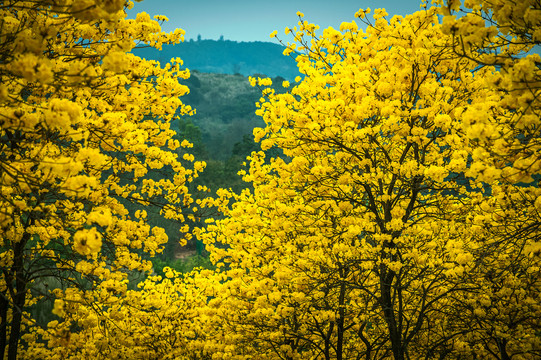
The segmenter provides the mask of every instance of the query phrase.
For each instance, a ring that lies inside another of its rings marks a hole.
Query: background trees
[[[88,305],[87,321],[97,322],[100,311],[126,292],[128,273],[135,271],[149,271],[152,265],[143,256],[159,252],[167,237],[162,229],[148,226],[146,210],[128,211],[127,203],[161,207],[162,216],[182,222],[193,200],[187,191],[187,186],[205,166],[187,153],[179,159],[177,148],[190,145],[172,139],[174,132],[169,125],[175,114],[188,114],[193,110],[178,99],[189,90],[176,80],[190,76],[175,61],[163,67],[128,53],[139,42],[160,48],[163,43],[182,41],[183,32],[162,33],[158,22],[144,13],[131,20],[125,19],[124,6],[132,6],[132,2],[116,1],[5,1],[0,4],[0,125],[0,225],[1,229],[0,258],[0,358],[16,359],[19,340],[24,339],[21,349],[24,358],[29,358],[26,344],[54,334],[67,344],[79,325],[80,306]],[[37,328],[27,309],[44,297],[49,297],[54,287],[54,313],[64,320],[51,323],[46,331]],[[169,168],[175,176],[157,179],[150,173]]]
[[[228,40],[219,40],[201,39],[199,34],[197,41],[190,40],[179,44],[164,46],[161,51],[153,49],[137,49],[135,54],[148,59],[155,59],[167,63],[170,58],[181,57],[186,64],[190,64],[192,70],[196,69],[204,73],[213,73],[249,76],[258,73],[263,73],[271,77],[281,76],[292,80],[298,74],[294,59],[282,56],[283,49],[279,44],[267,42],[239,42]],[[250,108],[254,103],[248,105]]]

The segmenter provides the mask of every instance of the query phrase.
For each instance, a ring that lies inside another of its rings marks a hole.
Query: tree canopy
[[[91,305],[90,322],[97,322],[101,311],[125,294],[130,271],[150,271],[152,265],[144,257],[160,251],[167,238],[162,228],[148,226],[144,208],[135,212],[127,206],[131,202],[145,207],[158,206],[165,217],[183,222],[193,199],[187,191],[187,184],[204,168],[204,163],[193,162],[193,156],[178,150],[191,144],[174,140],[170,122],[176,114],[187,114],[193,111],[178,99],[189,90],[176,79],[190,76],[177,59],[164,67],[128,53],[137,43],[160,48],[163,43],[174,43],[183,40],[183,30],[168,34],[161,32],[159,22],[165,18],[152,19],[143,12],[134,19],[126,19],[124,6],[133,6],[129,1],[2,1],[0,5],[0,223],[2,233],[0,247],[1,268],[0,281],[0,358],[15,359],[20,338],[19,358],[31,358],[32,341],[58,335],[64,342],[78,323],[71,319],[79,304]],[[54,312],[63,321],[50,323],[47,331],[40,330],[28,312],[31,305],[55,294]],[[175,176],[157,180],[151,174],[169,168]]]
[[[340,30],[325,29],[321,37],[316,36],[317,27],[301,19],[293,35],[296,41],[285,52],[298,51],[298,68],[305,78],[283,96],[264,90],[259,112],[268,126],[253,131],[263,150],[278,146],[285,156],[266,159],[263,153],[254,153],[245,180],[254,184],[254,193],[242,193],[231,207],[224,203],[225,219],[207,228],[204,236],[210,244],[217,244],[211,255],[230,280],[223,285],[226,296],[215,303],[222,320],[216,331],[242,336],[229,338],[243,356],[267,358],[383,359],[433,358],[518,357],[533,358],[539,354],[539,269],[537,220],[531,217],[533,201],[540,195],[537,186],[516,185],[523,178],[504,179],[495,166],[478,172],[478,161],[493,161],[478,140],[480,133],[495,140],[496,123],[511,113],[500,105],[502,93],[485,83],[499,72],[495,66],[480,65],[476,58],[456,55],[454,38],[447,35],[438,20],[438,9],[434,8],[387,20],[385,11],[377,9],[365,32],[354,23],[342,23]],[[499,201],[510,196],[515,205],[511,210]],[[475,121],[481,118],[495,125],[475,126]],[[356,15],[363,20],[368,11],[360,11]]]
[[[189,76],[177,61],[164,67],[126,53],[138,40],[158,48],[164,42],[181,40],[181,33],[162,34],[158,23],[142,13],[134,20],[125,19],[122,3],[89,2],[83,12],[78,2],[11,3],[3,8],[2,48],[2,132],[1,141],[2,261],[0,346],[8,359],[79,359],[91,357],[99,359],[538,359],[541,355],[541,286],[539,106],[540,56],[531,52],[541,39],[538,1],[440,1],[411,15],[389,17],[384,9],[359,9],[356,21],[320,31],[299,12],[298,26],[286,30],[285,55],[295,54],[300,76],[294,82],[282,81],[280,92],[269,78],[253,77],[250,83],[262,89],[256,112],[266,125],[253,131],[261,150],[252,152],[241,175],[250,186],[239,193],[222,188],[206,199],[190,195],[187,186],[206,166],[188,153],[190,142],[174,140],[168,125],[175,115],[193,111],[177,98],[189,90],[176,79]],[[166,266],[162,276],[153,275],[144,257],[159,252],[165,240],[163,229],[148,227],[144,207],[159,206],[166,218],[202,220],[202,226],[181,229],[185,237],[195,236],[205,244],[215,269],[198,269],[183,275]],[[26,310],[47,293],[56,296],[53,312],[59,319],[38,327]],[[145,279],[129,289],[128,272],[146,269]],[[159,178],[151,174],[165,168],[174,176]],[[209,209],[219,213],[213,218],[201,216]],[[59,282],[51,291],[46,287],[52,278]],[[41,44],[33,53],[30,38]],[[19,65],[34,59],[35,67]]]

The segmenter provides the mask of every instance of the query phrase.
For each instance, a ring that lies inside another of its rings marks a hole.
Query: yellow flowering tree
[[[500,74],[495,66],[479,66],[477,59],[456,56],[454,37],[445,33],[446,25],[438,22],[438,9],[433,8],[387,21],[385,10],[377,10],[364,32],[354,22],[342,24],[340,30],[329,28],[317,37],[317,26],[300,19],[297,27],[285,31],[294,35],[294,43],[287,43],[286,55],[297,52],[297,63],[303,76],[287,94],[276,94],[269,88],[264,89],[258,112],[266,122],[266,127],[253,132],[263,151],[277,146],[283,153],[268,160],[263,152],[253,153],[244,179],[252,183],[255,190],[236,195],[223,191],[215,203],[226,217],[208,225],[200,234],[225,279],[203,313],[214,320],[207,333],[214,335],[206,342],[216,358],[318,359],[509,358],[535,359],[539,354],[539,258],[531,238],[538,235],[537,228],[521,237],[496,219],[514,219],[515,225],[528,217],[523,208],[517,211],[515,192],[519,187],[484,171],[486,177],[478,176],[477,159],[484,157],[495,164],[499,161],[484,150],[475,139],[503,130],[498,126],[476,126],[475,119],[493,118],[495,113],[510,117],[512,112],[501,105],[502,93],[486,84]],[[269,79],[251,79],[254,84],[269,86]],[[361,10],[355,15],[363,20],[368,12]],[[534,196],[536,188],[518,193]],[[502,199],[513,199],[505,208]],[[497,351],[503,347],[513,351]]]
[[[165,279],[158,276],[150,276],[138,284],[138,289],[126,291],[122,296],[102,307],[98,313],[92,308],[101,303],[78,305],[77,310],[70,313],[70,321],[50,323],[49,330],[38,330],[40,341],[30,341],[22,354],[27,360],[52,359],[89,359],[150,360],[179,359],[211,359],[213,352],[207,341],[215,334],[207,331],[212,320],[206,311],[208,298],[214,295],[220,287],[220,277],[209,270],[197,271],[187,275],[180,274],[169,268],[165,268]]]
[[[541,4],[537,1],[480,0],[462,1],[440,1],[440,12],[443,16],[443,31],[452,38],[454,57],[471,59],[481,67],[494,66],[499,70],[486,77],[484,86],[499,95],[489,101],[472,101],[462,116],[465,127],[464,135],[476,149],[472,154],[472,164],[467,175],[491,184],[491,196],[480,201],[479,207],[494,213],[490,216],[478,215],[476,225],[484,227],[489,232],[485,246],[499,249],[500,256],[483,262],[486,267],[485,285],[482,290],[483,296],[469,299],[460,311],[464,319],[464,325],[473,331],[462,339],[467,356],[473,353],[482,358],[509,359],[541,356],[540,322],[541,311],[538,305],[541,301],[540,257],[541,253],[541,192],[539,185],[541,166],[540,148],[541,104],[539,97],[541,93],[541,59],[536,48],[541,44]],[[477,345],[484,342],[482,349]]]
[[[126,207],[129,202],[145,206],[159,206],[164,217],[182,222],[192,201],[186,186],[205,166],[183,150],[183,159],[179,158],[181,145],[188,148],[190,143],[174,140],[170,124],[175,114],[191,114],[192,110],[178,99],[189,91],[176,80],[190,76],[178,60],[160,68],[158,63],[142,59],[129,53],[138,43],[160,48],[163,43],[175,43],[183,40],[183,30],[168,34],[161,32],[160,23],[165,17],[152,18],[143,12],[134,19],[127,19],[124,8],[134,6],[131,1],[76,0],[54,1],[4,1],[0,3],[0,315],[0,358],[14,360],[18,356],[43,358],[42,354],[25,352],[34,341],[54,336],[68,346],[71,333],[76,333],[81,310],[88,312],[86,322],[98,322],[99,314],[126,293],[128,272],[151,270],[151,263],[143,257],[160,252],[168,238],[162,228],[148,226],[146,210],[130,213]],[[51,322],[47,330],[37,330],[28,310],[39,299],[53,294],[56,298],[53,311],[62,320]],[[166,169],[174,175],[166,178],[151,175]]]
[[[243,178],[254,186],[238,195],[222,189],[214,199],[196,200],[198,208],[215,207],[225,215],[196,230],[219,270],[200,270],[184,276],[164,268],[165,278],[149,277],[134,291],[126,287],[126,269],[146,269],[140,251],[158,251],[160,242],[151,236],[142,211],[132,221],[124,207],[123,198],[145,204],[160,202],[166,217],[183,217],[179,208],[192,202],[184,185],[205,165],[197,162],[190,171],[148,144],[159,141],[173,113],[161,107],[172,101],[188,112],[175,97],[187,91],[173,81],[178,65],[163,69],[112,49],[128,35],[158,46],[166,37],[143,37],[153,21],[140,15],[141,33],[119,30],[110,24],[134,24],[117,13],[117,23],[101,4],[85,8],[101,19],[93,30],[107,29],[104,43],[85,44],[80,51],[103,51],[92,64],[100,81],[88,90],[96,92],[81,106],[82,118],[99,121],[99,126],[78,124],[65,133],[52,131],[52,138],[30,136],[37,133],[19,124],[28,144],[44,144],[75,162],[80,151],[89,150],[77,174],[62,174],[37,155],[18,149],[10,131],[4,139],[15,156],[2,158],[7,167],[14,162],[25,180],[9,184],[34,184],[32,190],[2,193],[14,210],[6,212],[6,244],[20,244],[17,230],[28,232],[22,272],[58,277],[70,284],[56,291],[55,313],[63,318],[24,334],[23,358],[80,359],[84,358],[147,359],[418,359],[536,359],[541,355],[540,320],[539,194],[536,163],[527,163],[538,156],[535,117],[523,117],[530,111],[521,100],[536,102],[535,82],[524,73],[537,58],[520,54],[529,51],[484,25],[469,26],[482,9],[497,14],[504,1],[478,9],[476,0],[467,2],[474,12],[457,20],[451,17],[458,2],[387,20],[385,10],[376,10],[373,22],[366,20],[367,9],[355,14],[368,26],[363,32],[354,21],[316,35],[319,27],[300,18],[284,54],[296,53],[301,75],[287,94],[274,94],[269,79],[252,79],[252,84],[264,87],[257,113],[266,121],[266,127],[253,132],[263,151],[274,148],[279,155],[270,158],[263,152],[254,152]],[[47,105],[57,97],[67,105],[80,99],[68,91],[81,85],[79,76],[77,83],[57,88],[71,96],[42,92],[41,81],[25,82],[18,97],[6,96],[24,107],[37,99]],[[167,165],[179,176],[169,181],[151,181],[145,169],[159,169]],[[14,250],[4,245],[5,274],[15,274],[18,265]],[[12,305],[18,278],[13,275],[6,282],[5,304]],[[123,73],[126,58],[138,60],[144,73]],[[144,136],[117,129],[133,120],[133,132],[145,128]],[[78,12],[68,19],[82,25],[91,21]],[[69,180],[78,185],[97,175],[95,182],[74,190]],[[123,122],[115,121],[110,112],[129,114]],[[7,305],[5,319],[11,320],[16,312]],[[73,139],[79,129],[88,129],[88,135]],[[92,162],[101,155],[109,157],[98,165]],[[126,94],[143,97],[126,103]],[[21,313],[23,327],[33,321]],[[106,78],[99,70],[117,69]],[[150,114],[159,121],[146,121],[142,114]],[[68,70],[53,75],[61,80]],[[34,277],[23,278],[29,287]],[[54,264],[54,268],[28,266]],[[525,118],[535,122],[521,126]],[[87,59],[73,55],[75,62]],[[29,176],[39,170],[39,179]]]
[[[482,66],[495,66],[499,69],[486,79],[485,85],[499,93],[500,97],[490,102],[473,102],[464,114],[464,120],[470,129],[465,135],[490,155],[480,153],[473,157],[475,165],[470,174],[488,182],[496,178],[508,183],[532,183],[540,172],[541,162],[538,155],[539,144],[540,78],[541,74],[539,66],[541,59],[534,46],[541,44],[541,7],[538,1],[528,0],[518,2],[505,0],[474,0],[462,2],[456,1],[441,1],[440,13],[444,15],[443,22],[443,31],[452,37],[452,46],[455,56],[470,59]],[[486,116],[477,116],[480,112]]]

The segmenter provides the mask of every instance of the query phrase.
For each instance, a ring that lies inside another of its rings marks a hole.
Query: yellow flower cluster
[[[449,24],[438,20],[438,9],[432,8],[404,17],[387,18],[385,10],[375,10],[373,25],[366,17],[370,10],[360,10],[356,16],[368,24],[364,32],[354,23],[343,23],[339,31],[328,27],[320,37],[310,35],[310,24],[302,22],[292,30],[296,43],[287,45],[286,55],[302,49],[296,60],[303,78],[284,95],[264,89],[257,114],[263,117],[267,127],[254,129],[254,136],[263,149],[278,148],[284,155],[268,159],[263,152],[251,154],[249,170],[242,175],[255,189],[238,195],[223,193],[217,205],[225,217],[207,222],[206,228],[198,230],[220,272],[229,278],[209,307],[221,315],[208,331],[224,347],[212,356],[216,358],[370,358],[373,348],[384,349],[390,354],[381,358],[405,358],[402,339],[419,339],[419,343],[408,345],[408,356],[416,358],[428,357],[425,346],[436,350],[441,343],[447,343],[440,354],[453,358],[472,357],[497,349],[499,339],[509,339],[507,354],[519,354],[521,346],[532,350],[519,356],[532,360],[540,347],[534,336],[538,322],[521,321],[521,331],[529,335],[523,338],[510,325],[513,311],[526,310],[538,314],[539,277],[530,277],[532,269],[540,269],[536,243],[522,237],[523,231],[533,240],[539,231],[521,227],[541,193],[536,189],[503,184],[501,176],[518,181],[537,171],[535,160],[502,163],[481,145],[480,141],[496,141],[506,129],[498,124],[498,117],[509,115],[501,103],[502,95],[486,83],[498,75],[497,67],[480,67],[475,59],[456,56],[452,34],[446,34]],[[514,176],[498,168],[498,163],[522,170]],[[487,329],[498,328],[500,338],[483,337]],[[519,292],[522,300],[509,300],[509,293]],[[501,291],[494,291],[497,281],[506,282]],[[486,352],[473,345],[482,342],[488,345]],[[260,79],[251,78],[252,86],[262,86]],[[481,27],[481,22],[472,20],[468,26]],[[470,33],[467,41],[474,42],[478,34]],[[491,167],[481,166],[482,162],[490,162]],[[520,268],[521,276],[510,269]],[[516,191],[517,197],[504,196]],[[495,316],[505,312],[506,319]]]
[[[89,230],[85,230],[87,229],[77,231],[74,235],[74,242],[73,249],[79,253],[83,255],[95,255],[101,250],[102,242],[101,235],[97,232],[96,228],[92,228]]]
[[[11,358],[19,351],[17,358],[48,358],[69,359],[81,347],[86,356],[96,356],[104,349],[104,338],[75,330],[89,327],[102,335],[104,310],[110,309],[110,320],[119,321],[128,316],[112,305],[126,295],[129,272],[151,272],[152,266],[148,258],[162,251],[168,237],[164,229],[154,226],[159,213],[182,223],[194,200],[189,193],[188,184],[205,168],[205,163],[194,161],[193,155],[185,153],[191,163],[183,163],[178,147],[191,147],[188,142],[175,139],[171,124],[176,116],[193,114],[194,110],[179,99],[189,91],[177,79],[190,77],[179,58],[164,66],[140,58],[129,52],[138,44],[144,43],[159,48],[166,43],[177,43],[183,40],[184,31],[162,32],[159,22],[168,20],[162,16],[152,19],[145,13],[129,20],[124,9],[134,4],[129,0],[87,0],[41,1],[31,2],[7,1],[0,4],[0,158],[0,263],[2,267],[0,290],[9,319],[11,335],[4,336],[5,343],[17,344],[1,351]],[[44,297],[56,297],[53,313],[62,318],[43,329],[38,326],[27,310]],[[154,181],[162,170],[168,171],[170,176]],[[62,290],[50,292],[61,283]],[[190,231],[182,224],[182,234]]]

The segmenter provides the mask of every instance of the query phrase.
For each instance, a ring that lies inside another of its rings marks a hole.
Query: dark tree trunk
[[[9,302],[7,299],[8,293],[0,294],[0,359],[4,359],[5,352],[7,344],[7,318]]]
[[[389,336],[391,343],[394,360],[405,360],[403,345],[402,342],[401,333],[399,330],[395,315],[394,310],[391,292],[392,288],[392,283],[395,273],[382,264],[380,272],[380,285],[381,297],[380,301],[389,333]]]
[[[11,328],[9,337],[8,360],[16,360],[18,352],[18,345],[21,335],[21,330],[22,318],[26,297],[27,280],[24,270],[24,251],[26,244],[29,239],[29,235],[25,233],[22,238],[14,247],[14,261],[11,272],[14,277],[12,280],[12,284],[7,284],[11,287],[14,281],[13,301],[12,314]]]
[[[25,297],[26,294],[24,290],[22,292],[18,292],[14,300],[15,304],[13,311],[11,327],[9,341],[8,360],[16,360],[18,351],[18,345],[21,334],[22,312],[24,307]]]
[[[501,360],[511,360],[511,358],[507,352],[506,349],[507,340],[503,339],[497,339],[497,341],[496,341],[500,352]]]
[[[345,304],[346,285],[345,282],[341,282],[340,286],[339,301],[339,307],[338,311],[339,315],[337,321],[337,339],[336,360],[343,360],[343,354],[344,332]],[[344,279],[347,274],[341,274]]]

